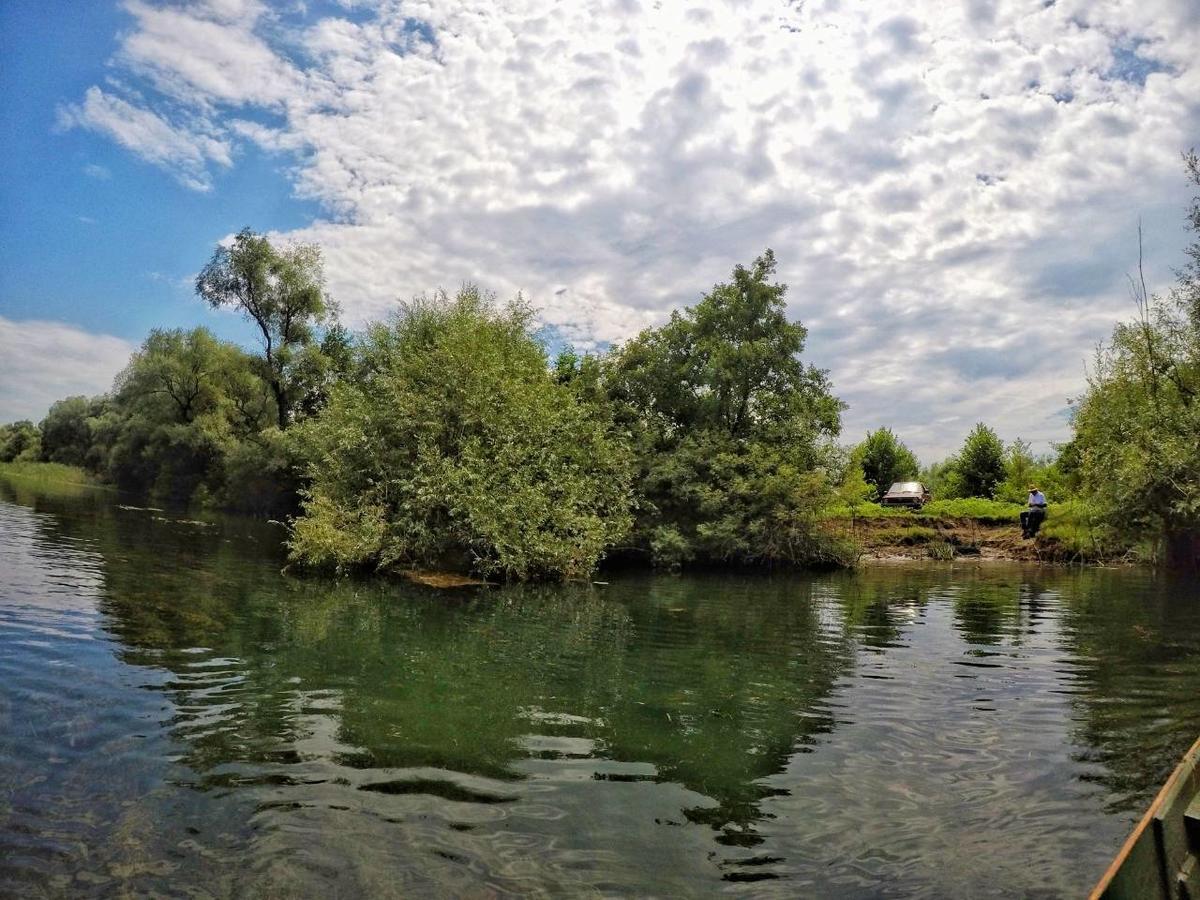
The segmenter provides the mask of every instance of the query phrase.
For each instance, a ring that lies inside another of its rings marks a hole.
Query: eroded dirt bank
[[[1057,539],[1041,535],[1034,539],[1023,539],[1018,523],[989,524],[973,519],[925,519],[914,516],[910,519],[898,517],[875,519],[840,520],[835,526],[862,547],[864,560],[942,559],[971,558],[1039,562],[1100,562],[1096,555],[1078,547],[1069,547]]]

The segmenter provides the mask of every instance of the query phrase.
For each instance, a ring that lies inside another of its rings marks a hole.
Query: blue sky
[[[117,47],[119,33],[133,27],[132,19],[117,3],[0,3],[0,36],[4,86],[0,118],[0,150],[5,160],[0,182],[0,314],[15,319],[53,319],[139,342],[151,328],[203,324],[231,339],[246,340],[249,333],[234,316],[207,314],[189,283],[221,237],[246,225],[286,230],[309,224],[319,211],[317,204],[296,199],[278,163],[249,146],[240,153],[236,166],[221,174],[217,190],[205,193],[181,189],[175,178],[93,132],[58,127],[59,109],[113,74],[108,62]]]
[[[846,0],[560,4],[551,0],[323,2],[239,0],[132,0],[78,3],[18,0],[0,8],[0,420],[40,416],[58,396],[102,392],[150,328],[201,325],[248,344],[253,336],[234,315],[206,310],[189,285],[220,239],[247,225],[281,239],[321,243],[331,288],[352,327],[387,314],[396,299],[473,280],[503,296],[524,291],[552,331],[585,348],[603,346],[657,323],[768,246],[775,248],[793,315],[810,327],[808,357],[830,370],[836,391],[848,401],[846,440],[889,424],[928,461],[953,449],[980,418],[1043,449],[1067,434],[1066,399],[1082,390],[1086,358],[1129,307],[1123,279],[1136,260],[1136,222],[1145,224],[1148,280],[1161,290],[1182,257],[1185,186],[1178,154],[1200,142],[1200,10],[1192,0],[915,1],[904,8]]]

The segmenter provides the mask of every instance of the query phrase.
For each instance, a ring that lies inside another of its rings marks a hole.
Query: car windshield
[[[896,482],[891,487],[889,493],[918,493],[922,492],[922,484],[915,482]]]

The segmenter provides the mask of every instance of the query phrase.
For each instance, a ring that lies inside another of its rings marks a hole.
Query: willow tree
[[[1169,561],[1183,566],[1200,567],[1200,193],[1191,199],[1186,225],[1195,238],[1186,250],[1187,260],[1166,296],[1148,294],[1141,273],[1131,281],[1137,318],[1117,325],[1109,342],[1098,351],[1086,392],[1075,408],[1073,442],[1081,460],[1082,485],[1113,525],[1130,536],[1164,540]],[[1186,172],[1194,189],[1200,191],[1200,160],[1194,151],[1185,155]]]
[[[336,308],[326,293],[321,250],[316,244],[296,244],[275,248],[266,237],[246,228],[239,232],[229,245],[219,245],[196,279],[196,292],[214,308],[227,307],[237,309],[257,328],[263,350],[262,375],[275,398],[279,428],[286,428],[313,378],[310,372],[321,367],[321,328],[332,322]]]

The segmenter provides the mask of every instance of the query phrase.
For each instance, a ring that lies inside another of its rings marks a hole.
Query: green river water
[[[0,482],[0,896],[363,897],[761,896],[766,897],[1079,897],[1091,887],[1160,783],[1200,731],[1200,588],[1139,570],[1062,569],[993,564],[879,566],[854,574],[772,577],[602,574],[607,583],[441,593],[400,583],[323,581],[281,576],[280,527],[242,521],[192,522],[154,510],[123,508],[105,491],[51,497]]]

